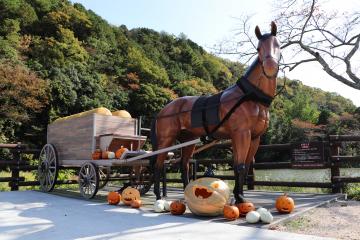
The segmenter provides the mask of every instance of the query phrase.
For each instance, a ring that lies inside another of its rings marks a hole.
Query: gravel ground
[[[314,209],[295,219],[289,222],[271,227],[274,230],[306,234],[340,239],[355,240],[355,239],[360,240],[360,201],[336,201]]]

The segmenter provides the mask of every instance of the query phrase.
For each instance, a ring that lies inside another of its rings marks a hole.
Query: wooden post
[[[13,156],[13,160],[17,162],[17,164],[11,170],[12,174],[11,175],[12,180],[9,184],[11,188],[11,191],[18,191],[19,189],[19,170],[21,159],[20,148],[21,143],[18,143],[18,144],[14,151],[12,152]]]
[[[340,176],[340,169],[338,165],[331,157],[334,156],[339,156],[340,152],[340,146],[339,142],[333,142],[330,138],[329,142],[330,146],[330,153],[331,171],[331,177],[332,189],[332,193],[341,193],[342,191],[342,189],[339,183],[335,178]]]
[[[254,166],[253,162],[252,162],[249,167],[247,178],[247,189],[250,190],[254,190],[254,180],[255,182],[254,177],[255,179],[254,173],[254,169],[253,165]]]

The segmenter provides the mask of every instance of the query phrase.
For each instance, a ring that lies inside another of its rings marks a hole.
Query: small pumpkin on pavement
[[[140,200],[140,193],[136,188],[128,187],[127,188],[123,190],[122,195],[122,200],[125,205],[131,205],[132,201],[135,200]]]
[[[223,210],[224,216],[227,220],[231,220],[231,221],[236,219],[239,218],[239,210],[236,206],[230,205],[225,205]]]
[[[108,203],[111,205],[116,205],[120,202],[121,198],[121,195],[117,192],[111,191],[113,192],[109,192],[107,198]]]
[[[294,200],[285,193],[285,194],[277,198],[275,205],[276,209],[281,213],[290,213],[294,210],[295,206]]]
[[[249,202],[246,202],[242,203],[236,204],[236,206],[239,210],[240,216],[246,216],[248,212],[256,210],[255,209],[255,207],[253,203]]]
[[[140,199],[136,199],[131,202],[131,207],[134,208],[140,208],[142,204],[142,201]]]
[[[171,214],[176,215],[181,215],[185,213],[186,209],[186,205],[181,201],[173,201],[170,205],[170,210]]]

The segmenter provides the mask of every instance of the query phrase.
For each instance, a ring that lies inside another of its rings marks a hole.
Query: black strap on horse
[[[246,76],[242,76],[241,79],[236,82],[236,85],[243,91],[244,95],[240,97],[240,98],[230,110],[218,124],[210,131],[209,130],[208,125],[204,125],[204,128],[206,132],[206,135],[201,138],[202,142],[207,143],[217,139],[212,135],[230,118],[232,114],[243,102],[251,100],[252,101],[258,102],[268,107],[269,107],[272,101],[273,101],[273,97],[270,96],[266,94],[261,90],[255,86],[250,83]]]

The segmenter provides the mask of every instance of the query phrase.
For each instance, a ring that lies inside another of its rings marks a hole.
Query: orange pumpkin
[[[253,203],[249,202],[246,202],[242,203],[236,204],[236,206],[239,210],[240,216],[246,216],[247,213],[251,211],[254,211],[255,209],[255,205],[254,207]]]
[[[140,193],[136,188],[128,187],[127,188],[123,190],[122,195],[122,200],[125,205],[131,205],[132,201],[135,200],[140,200]]]
[[[100,159],[102,155],[101,150],[97,150],[93,153],[92,154],[92,159],[95,160],[99,160]]]
[[[171,214],[176,215],[180,215],[184,214],[186,210],[186,206],[183,202],[178,200],[179,201],[173,201],[170,205],[170,210]]]
[[[140,199],[136,199],[131,202],[131,207],[134,208],[140,208],[141,204],[142,206],[142,201]]]
[[[102,157],[100,158],[104,159],[108,159],[109,150],[108,152],[107,150],[102,152]]]
[[[107,198],[108,203],[111,205],[116,205],[120,202],[121,198],[121,195],[117,192],[109,192]]]
[[[123,153],[127,150],[129,149],[123,147],[122,145],[120,149],[119,149],[115,152],[115,156],[116,158],[120,158]]]
[[[236,219],[239,218],[239,209],[235,206],[229,205],[225,205],[223,211],[224,217],[229,220],[231,220],[231,221]]]
[[[281,213],[291,213],[295,207],[295,205],[294,200],[285,193],[285,194],[277,198],[275,206],[277,210]]]

